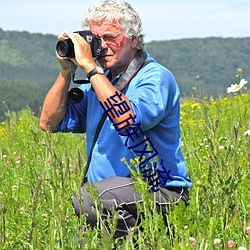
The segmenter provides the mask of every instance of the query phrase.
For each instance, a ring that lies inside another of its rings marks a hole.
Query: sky
[[[222,37],[250,37],[250,0],[127,0],[141,16],[145,38],[145,42],[189,38]],[[5,30],[27,31],[31,33],[38,33],[59,35],[66,30],[71,31],[75,31],[81,29],[81,22],[83,18],[87,13],[89,5],[95,0],[4,0],[0,0],[0,28]]]

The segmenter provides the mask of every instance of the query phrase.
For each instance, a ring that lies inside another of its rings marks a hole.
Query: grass
[[[209,99],[198,100],[194,98],[186,100],[181,106],[181,123],[183,144],[182,148],[193,183],[193,187],[190,192],[191,202],[186,208],[181,204],[170,209],[166,219],[171,223],[166,227],[163,222],[164,217],[154,211],[154,202],[149,197],[147,191],[148,185],[140,181],[140,175],[133,173],[140,183],[136,188],[142,193],[144,202],[138,205],[140,210],[144,215],[141,222],[143,229],[136,234],[137,228],[128,236],[127,240],[117,245],[117,249],[137,249],[155,249],[228,249],[228,240],[234,240],[236,250],[240,245],[250,249],[250,236],[245,232],[250,223],[250,137],[248,133],[250,129],[250,94],[243,94],[217,100]],[[79,188],[85,164],[85,141],[82,134],[53,134],[41,132],[38,125],[38,118],[34,116],[30,110],[26,109],[18,113],[6,113],[6,121],[0,123],[0,249],[80,249],[79,241],[74,240],[74,236],[82,236],[77,233],[76,228],[86,224],[83,216],[79,221],[74,215],[71,198]],[[86,249],[112,249],[117,243],[105,232],[101,221],[99,221],[100,229],[91,229],[86,233],[87,237]],[[101,206],[93,189],[93,195],[96,201],[96,212],[100,212]],[[112,234],[116,224],[116,220],[107,220]],[[218,244],[213,243],[215,239],[219,239]]]

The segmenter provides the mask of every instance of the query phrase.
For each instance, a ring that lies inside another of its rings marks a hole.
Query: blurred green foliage
[[[241,77],[249,79],[250,75],[249,67],[250,63],[250,38],[208,38],[200,39],[194,38],[192,39],[184,39],[164,41],[154,41],[147,43],[145,48],[152,57],[172,71],[177,81],[180,88],[183,100],[193,95],[200,97],[205,96],[217,98],[225,95],[227,86],[234,83],[238,83],[238,79],[236,76],[239,67],[242,69]],[[52,85],[57,77],[60,67],[55,54],[55,48],[57,41],[57,37],[53,35],[46,35],[33,33],[12,31],[4,31],[0,28],[0,121],[4,119],[4,113],[9,109],[13,111],[17,111],[28,106],[38,115],[47,91]]]

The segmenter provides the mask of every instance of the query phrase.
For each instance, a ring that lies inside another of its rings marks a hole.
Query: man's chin
[[[98,59],[99,64],[104,68],[106,69],[110,69],[113,65],[112,63],[104,58],[99,58],[101,59]]]

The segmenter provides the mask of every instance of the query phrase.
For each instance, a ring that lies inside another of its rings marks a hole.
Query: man
[[[124,158],[128,163],[137,156],[138,166],[134,167],[149,182],[149,193],[156,193],[157,205],[163,209],[171,202],[176,203],[181,200],[188,204],[188,190],[191,186],[191,181],[187,176],[187,171],[180,147],[181,145],[179,120],[180,116],[179,90],[173,75],[166,68],[159,64],[143,50],[143,38],[141,22],[139,15],[128,3],[115,0],[106,0],[92,5],[87,16],[84,21],[84,27],[90,30],[93,34],[101,39],[102,49],[98,62],[102,69],[97,64],[94,59],[89,45],[82,36],[76,33],[65,32],[59,39],[61,40],[69,38],[74,43],[75,58],[64,58],[57,56],[62,67],[58,77],[45,99],[40,120],[40,125],[43,130],[49,129],[53,132],[70,132],[81,133],[86,132],[87,138],[87,156],[91,158],[87,174],[87,181],[96,186],[103,206],[101,217],[104,221],[108,214],[112,217],[112,209],[119,210],[118,222],[115,237],[127,235],[136,222],[137,217],[135,201],[142,201],[140,194],[135,190],[129,168],[120,160]],[[79,86],[83,92],[83,98],[79,103],[69,102],[68,97],[68,90],[70,85],[72,72],[74,65],[87,73],[90,83]],[[86,214],[88,224],[95,226],[97,221],[96,215],[92,209],[94,205],[84,184],[80,190],[83,200],[82,204],[76,197],[72,200],[77,215]],[[99,121],[104,113],[108,113],[92,151],[91,147]]]

